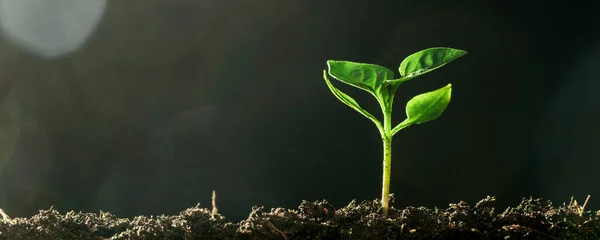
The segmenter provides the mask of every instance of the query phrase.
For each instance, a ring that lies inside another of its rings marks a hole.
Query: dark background
[[[57,210],[108,211],[123,217],[177,213],[198,203],[210,208],[211,190],[216,190],[219,211],[233,221],[245,218],[253,205],[294,208],[303,200],[327,199],[337,207],[354,200],[378,199],[381,190],[381,142],[373,123],[335,99],[321,78],[328,59],[375,63],[396,71],[403,57],[428,47],[445,46],[469,51],[465,57],[403,85],[396,96],[394,123],[404,120],[404,104],[414,95],[453,83],[452,102],[440,119],[403,130],[394,138],[391,191],[397,196],[394,206],[442,207],[463,200],[473,204],[487,195],[495,196],[501,212],[506,206],[518,204],[522,197],[545,197],[557,203],[568,202],[574,195],[581,203],[591,193],[589,207],[600,208],[600,44],[598,7],[569,1],[143,0],[109,1],[98,5],[101,0],[39,1],[21,9],[16,20],[5,18],[13,11],[10,0],[0,1],[3,40],[0,42],[0,206],[11,216],[29,216],[53,205]],[[373,96],[337,82],[332,82],[377,116],[380,116]],[[5,24],[17,22],[33,43],[23,40]],[[98,23],[85,23],[94,17],[85,9],[95,1]]]

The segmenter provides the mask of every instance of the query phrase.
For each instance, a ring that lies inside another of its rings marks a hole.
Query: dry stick
[[[280,234],[281,234],[284,239],[285,240],[287,240],[288,239],[284,232],[275,227],[270,221],[266,220],[265,220],[269,227],[271,228]]]
[[[580,216],[582,216],[584,212],[584,210],[590,198],[590,195],[588,195],[583,205],[580,210],[579,215]]]
[[[10,219],[10,218],[1,208],[0,211],[0,215],[2,215],[3,219],[4,220],[12,224],[14,224],[14,221]]]
[[[579,213],[580,217],[583,215],[585,207],[587,204],[590,198],[590,195],[588,195],[583,205],[580,209]],[[581,229],[590,229],[588,228],[584,228],[583,226],[587,224],[589,222],[593,220],[591,218],[587,220],[582,223],[583,224],[578,225],[578,228]]]
[[[214,218],[214,214],[215,216],[218,212],[218,210],[216,206],[216,194],[215,190],[213,190],[212,195],[212,210],[211,217]]]
[[[512,229],[523,229],[530,232],[534,232],[539,234],[550,239],[554,239],[559,240],[559,239],[543,232],[529,227],[523,226],[516,224],[511,224],[513,225],[508,225],[501,227],[505,230]]]

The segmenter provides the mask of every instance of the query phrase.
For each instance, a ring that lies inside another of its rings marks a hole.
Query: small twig
[[[275,231],[282,235],[282,237],[286,240],[288,239],[284,232],[275,227],[270,221],[266,220],[265,220],[269,227],[273,229]]]
[[[212,209],[211,216],[213,219],[215,215],[218,214],[218,210],[216,206],[216,192],[217,191],[213,190],[212,195]]]
[[[543,232],[529,227],[523,226],[516,224],[511,224],[513,225],[508,225],[501,227],[505,230],[512,229],[523,229],[530,232],[534,232],[550,239],[554,239],[558,240],[559,239]]]
[[[588,195],[583,205],[580,209],[579,216],[582,216],[584,212],[584,210],[590,198],[590,195]]]
[[[1,208],[0,211],[0,215],[2,215],[4,221],[6,221],[12,224],[14,224],[14,221],[10,219],[10,218]]]

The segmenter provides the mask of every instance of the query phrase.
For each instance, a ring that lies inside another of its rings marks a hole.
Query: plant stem
[[[383,216],[387,218],[388,212],[389,203],[390,187],[391,165],[391,140],[389,141],[384,140],[384,148],[383,171],[382,194],[381,205],[382,203]]]
[[[383,216],[386,217],[388,216],[389,199],[390,191],[391,165],[392,142],[391,115],[391,107],[384,110],[384,130],[382,135],[383,145],[383,169],[382,192],[381,202],[382,206]]]

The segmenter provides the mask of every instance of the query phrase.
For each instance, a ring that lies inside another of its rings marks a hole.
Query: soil
[[[392,207],[388,219],[379,214],[380,206],[378,200],[358,202],[352,201],[347,206],[337,209],[326,201],[309,202],[304,200],[297,210],[278,208],[267,211],[262,207],[254,207],[246,220],[238,222],[229,222],[221,215],[205,208],[194,207],[172,216],[139,216],[132,219],[116,217],[108,212],[92,213],[84,213],[68,212],[64,215],[53,209],[43,210],[30,218],[9,218],[4,213],[0,225],[0,239],[171,239],[465,239],[572,239],[577,240],[600,239],[600,211],[593,212],[584,209],[586,204],[579,206],[576,201],[555,208],[550,201],[530,198],[524,200],[518,205],[497,213],[494,207],[496,199],[488,196],[471,207],[465,202],[454,203],[445,209],[418,207],[409,207],[400,210]]]

